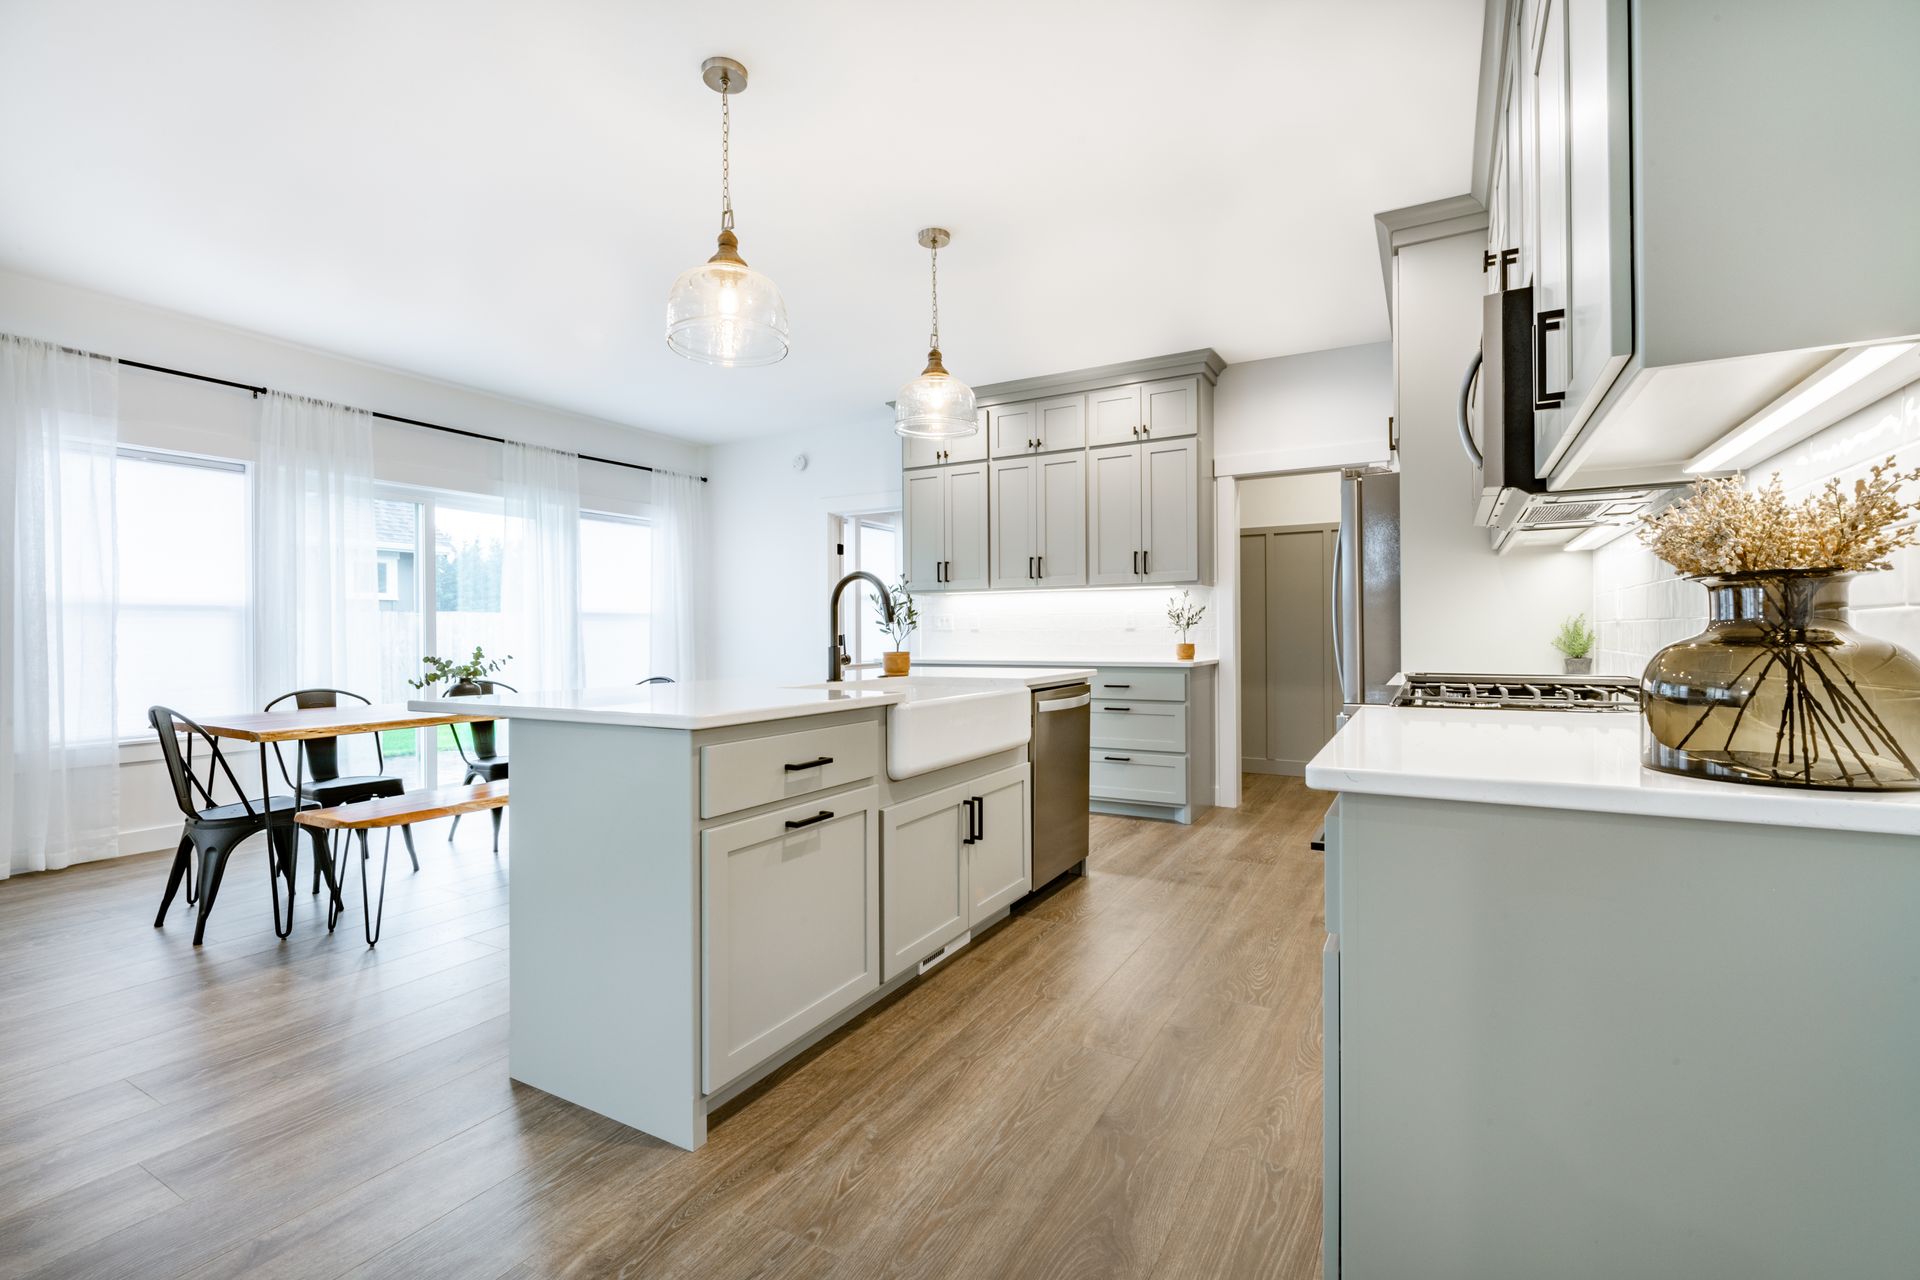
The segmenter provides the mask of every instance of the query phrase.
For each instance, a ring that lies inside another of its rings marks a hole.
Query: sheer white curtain
[[[373,485],[373,419],[369,413],[306,398],[269,392],[258,400],[259,460],[254,488],[255,531],[254,685],[261,705],[285,693],[305,687],[336,687],[374,696],[379,674],[379,627]]]
[[[502,601],[512,660],[501,677],[523,691],[579,688],[583,682],[583,651],[580,630],[580,511],[577,455],[537,446],[508,442],[502,446],[506,529],[501,581]]]
[[[652,529],[651,674],[668,676],[683,684],[700,678],[697,595],[705,583],[706,524],[707,518],[706,487],[699,477],[657,470],[651,475],[654,515]]]
[[[111,362],[25,339],[0,336],[0,531],[6,542],[0,556],[0,759],[0,827],[8,837],[0,875],[57,868],[118,853],[119,769],[114,697],[115,669],[114,602],[115,587],[114,470],[117,441],[117,370]]]

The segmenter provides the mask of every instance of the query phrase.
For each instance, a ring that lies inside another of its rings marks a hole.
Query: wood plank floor
[[[701,1151],[686,1154],[506,1078],[508,853],[490,854],[488,823],[473,820],[449,846],[443,822],[417,829],[424,870],[412,875],[398,846],[380,947],[363,946],[357,881],[339,932],[327,935],[319,899],[302,894],[295,933],[283,943],[269,929],[263,854],[256,843],[237,856],[200,950],[179,902],[165,930],[151,928],[170,854],[0,881],[0,1276],[206,1278],[730,1276],[1308,1277],[1319,1274],[1321,856],[1311,849],[1327,800],[1291,779],[1249,775],[1243,809],[1209,811],[1193,827],[1095,816],[1090,876],[1037,901],[901,997],[873,1010],[728,1110]]]

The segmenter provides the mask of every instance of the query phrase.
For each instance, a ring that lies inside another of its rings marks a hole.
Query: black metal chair
[[[339,737],[310,739],[304,742],[305,776],[297,781],[289,775],[279,743],[273,746],[283,777],[302,799],[324,809],[368,799],[403,795],[407,786],[401,777],[381,774],[342,776],[340,772]],[[342,697],[360,705],[371,705],[370,699],[348,690],[325,688],[302,689],[274,698],[263,709],[270,714],[291,700],[298,709],[338,708]],[[403,826],[401,831],[414,872],[418,873],[419,867],[410,826]],[[377,769],[384,770],[384,755],[377,732],[373,734]],[[320,873],[316,865],[312,891],[319,893]]]
[[[450,727],[455,744],[466,767],[462,785],[504,779],[509,776],[508,758],[498,750],[497,721],[475,721],[467,725],[472,737],[473,751],[470,756],[467,746],[461,741],[459,723]],[[481,697],[499,690],[519,692],[513,685],[491,680],[473,681]],[[493,852],[498,853],[499,836],[504,809],[491,809],[493,833]],[[450,842],[454,839],[461,815],[455,815],[448,837]]]
[[[269,877],[273,893],[273,917],[276,934],[285,938],[292,928],[298,830],[291,821],[292,813],[302,803],[293,796],[270,795],[257,802],[247,797],[221,753],[219,741],[193,721],[165,706],[152,706],[147,717],[159,740],[162,754],[184,822],[184,830],[154,924],[162,928],[169,907],[196,857],[198,875],[189,881],[189,903],[193,903],[193,886],[197,881],[198,913],[192,942],[201,946],[207,921],[220,888],[229,856],[247,837],[264,832],[270,835]],[[325,841],[317,830],[310,829],[317,865],[337,898],[337,881]],[[212,790],[222,776],[240,800],[232,804],[216,805]],[[279,909],[279,882],[283,875],[287,886],[287,917],[283,929]],[[195,743],[206,744],[205,777],[195,770]]]
[[[662,676],[652,676],[635,683],[640,686],[655,684],[668,684],[675,683],[673,678]]]

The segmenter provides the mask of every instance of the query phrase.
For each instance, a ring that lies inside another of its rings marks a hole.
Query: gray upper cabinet
[[[1211,567],[1211,419],[1213,387],[1223,363],[1209,350],[977,389],[985,429],[970,448],[986,450],[984,466],[960,459],[960,443],[930,452],[909,441],[904,457],[903,493],[907,578],[914,591],[1047,588],[1204,581]]]
[[[1024,588],[1080,586],[1086,582],[1086,503],[1085,454],[1075,452],[996,460],[992,465],[990,537],[993,587]]]
[[[1676,479],[1689,460],[1799,386],[1846,347],[1904,339],[1920,331],[1920,236],[1913,235],[1913,210],[1920,193],[1905,159],[1920,152],[1920,81],[1911,74],[1911,50],[1920,47],[1920,5],[1881,5],[1871,21],[1841,21],[1819,6],[1773,5],[1734,40],[1712,6],[1636,4],[1631,0],[1499,0],[1503,17],[1482,55],[1483,96],[1497,114],[1476,155],[1476,190],[1487,202],[1489,287],[1531,285],[1534,291],[1535,467],[1552,488]],[[1895,362],[1877,383],[1856,389],[1864,403],[1912,379],[1916,370]],[[1754,75],[1757,65],[1791,66],[1792,76]]]
[[[979,429],[973,435],[942,441],[902,437],[903,468],[911,469],[965,462],[982,461],[988,456],[990,424],[988,410],[978,410]]]
[[[988,519],[987,466],[983,463],[938,467],[907,472],[903,479],[903,521],[907,585],[915,592],[984,589],[988,584]]]

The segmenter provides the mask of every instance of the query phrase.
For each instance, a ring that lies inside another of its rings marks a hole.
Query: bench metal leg
[[[369,894],[367,878],[367,864],[370,858],[369,843],[366,829],[361,827],[358,831],[361,853],[361,875],[363,894],[363,919],[365,935],[369,947],[376,945],[379,937],[384,908],[384,897],[391,846],[391,828],[388,828],[384,846],[378,899],[377,903]]]
[[[492,820],[493,840],[493,852],[497,855],[499,851],[499,838],[502,821],[504,814],[504,808],[495,808],[490,811]]]
[[[454,840],[460,820],[462,815],[456,814],[453,818],[448,837],[449,843]]]
[[[405,847],[411,863],[413,872],[417,873],[420,870],[410,824],[401,827]]]

